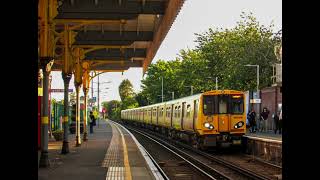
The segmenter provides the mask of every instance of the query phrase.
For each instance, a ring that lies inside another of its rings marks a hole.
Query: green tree
[[[121,102],[116,100],[111,100],[113,101],[107,101],[102,103],[102,105],[105,109],[106,107],[107,116],[109,119],[118,120],[120,119],[121,106]]]
[[[165,100],[171,100],[171,92],[175,92],[175,98],[183,97],[190,95],[190,86],[193,86],[193,94],[215,89],[215,78],[218,78],[219,89],[255,90],[256,86],[256,69],[251,67],[245,67],[246,64],[260,65],[260,88],[266,87],[271,85],[272,65],[276,60],[274,52],[274,47],[281,42],[281,31],[277,33],[273,33],[273,24],[267,26],[261,25],[252,14],[241,13],[241,19],[234,28],[228,29],[210,29],[206,32],[202,34],[196,34],[196,41],[198,44],[195,49],[181,50],[178,58],[171,61],[160,60],[155,63],[150,65],[141,86],[142,90],[136,97],[140,105],[145,103],[150,104],[161,102],[161,78],[163,78]]]
[[[205,89],[209,89],[208,86],[207,80],[208,72],[204,70],[206,70],[206,65],[207,67],[206,61],[200,56],[202,56],[201,51],[197,50],[193,50],[187,49],[189,50],[181,50],[179,56],[181,60],[179,71],[177,71],[177,75],[179,83],[179,87],[178,85],[179,90],[177,93],[180,95],[176,97],[182,97],[189,96],[191,91],[190,85],[191,86],[193,86],[193,94],[199,93]]]
[[[174,91],[178,97],[179,95],[179,80],[177,76],[177,71],[179,70],[180,66],[181,63],[179,59],[175,59],[177,60],[169,61],[158,60],[155,64],[151,64],[148,69],[146,76],[146,78],[142,80],[142,86],[141,84],[142,91],[143,92],[141,92],[149,104],[158,103],[156,102],[161,102],[162,86],[162,79],[160,78],[163,78],[164,96],[166,101],[167,100],[171,99],[171,94],[170,92]]]
[[[141,92],[140,92],[136,94],[135,98],[139,105],[139,107],[148,105],[148,100],[146,96],[147,95]]]
[[[278,33],[273,33],[273,24],[267,27],[259,24],[255,17],[251,14],[242,13],[240,22],[238,22],[236,28],[221,30],[217,29],[215,30],[209,29],[209,31],[203,34],[197,34],[197,41],[199,44],[196,48],[201,51],[203,59],[207,61],[207,69],[209,70],[208,77],[218,77],[219,81],[219,87],[225,89],[230,89],[251,90],[256,88],[256,70],[253,68],[243,66],[249,64],[256,64],[260,66],[260,87],[270,86],[271,82],[272,70],[271,65],[277,60],[273,51],[275,45],[278,44],[281,38]]]
[[[133,97],[128,97],[124,99],[121,104],[121,108],[122,110],[126,109],[130,109],[138,107],[139,105],[135,98]]]
[[[119,86],[119,94],[122,101],[126,98],[129,97],[133,97],[134,95],[133,87],[131,83],[128,79],[124,79],[126,80],[123,80]]]
[[[131,83],[128,79],[126,79],[122,81],[119,86],[119,91],[120,97],[122,101],[121,105],[121,109],[126,109],[131,108],[138,107],[138,104],[136,100],[135,99],[135,94],[133,90],[133,87]]]

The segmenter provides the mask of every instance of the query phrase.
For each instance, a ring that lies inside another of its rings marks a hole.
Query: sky
[[[210,28],[233,28],[240,19],[241,12],[252,13],[262,25],[269,26],[272,21],[275,26],[274,31],[282,29],[282,0],[186,0],[181,10],[163,42],[157,52],[152,62],[153,63],[160,59],[167,60],[172,60],[176,58],[180,50],[188,48],[193,49],[197,45],[194,41],[196,37],[193,33],[204,33]],[[105,83],[100,85],[100,102],[114,100],[120,100],[118,89],[118,87],[123,79],[129,79],[136,93],[141,90],[141,80],[143,77],[142,68],[131,68],[123,73],[114,72],[101,74],[99,78],[100,82],[106,82],[111,81],[111,83]],[[52,72],[52,89],[63,89],[64,87],[61,72]],[[63,99],[63,93],[52,93],[51,97],[59,100]],[[72,76],[69,89],[74,89],[74,80]],[[97,91],[97,78],[94,78],[94,90]],[[91,88],[89,92],[89,97],[91,97]],[[98,96],[96,92],[94,92],[94,96]],[[80,96],[83,95],[82,89]]]

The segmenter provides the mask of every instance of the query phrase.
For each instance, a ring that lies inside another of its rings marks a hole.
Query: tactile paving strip
[[[120,135],[116,128],[112,123],[108,123],[111,125],[112,129],[112,137],[111,142],[108,149],[104,159],[102,163],[102,167],[124,167],[123,156],[123,149],[122,144],[120,141]]]
[[[125,175],[125,168],[123,167],[109,167],[108,170],[106,177],[106,180],[124,180],[125,178],[124,179]]]

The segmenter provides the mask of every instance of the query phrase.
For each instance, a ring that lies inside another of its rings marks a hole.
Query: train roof
[[[236,90],[212,90],[208,91],[196,94],[189,96],[183,97],[176,99],[159,103],[154,104],[140,107],[136,108],[134,108],[135,110],[139,109],[150,108],[157,106],[161,106],[167,104],[174,104],[181,101],[182,100],[186,100],[191,99],[198,98],[202,95],[219,94],[244,94],[244,92]],[[129,110],[128,108],[127,110]]]

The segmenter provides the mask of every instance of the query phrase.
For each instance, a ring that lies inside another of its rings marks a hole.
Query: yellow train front
[[[219,90],[215,91],[211,91],[203,93],[201,98],[200,105],[199,117],[197,126],[199,138],[197,143],[201,146],[222,146],[237,145],[241,145],[241,137],[245,134],[246,130],[246,119],[245,108],[244,104],[245,96],[243,92],[231,90]]]
[[[147,128],[155,130],[168,136],[174,139],[179,139],[188,142],[196,148],[204,149],[209,147],[237,145],[241,145],[241,137],[246,133],[246,118],[244,102],[245,97],[244,92],[232,90],[214,90],[165,102],[137,108],[133,109],[123,110],[121,113],[121,118],[127,122]]]

